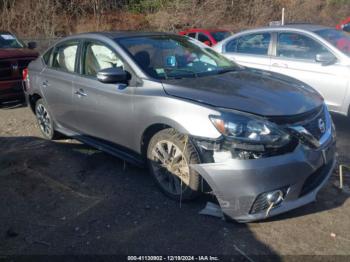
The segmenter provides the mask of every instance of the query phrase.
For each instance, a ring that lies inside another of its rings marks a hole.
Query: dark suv
[[[38,53],[30,49],[35,49],[35,43],[31,42],[26,45],[21,41],[16,38],[13,34],[4,31],[0,31],[0,103],[6,101],[23,99],[24,95],[22,85],[22,77],[23,69],[27,67],[30,61],[34,60],[38,57]]]

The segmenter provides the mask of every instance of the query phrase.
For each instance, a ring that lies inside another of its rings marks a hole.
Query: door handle
[[[42,84],[42,86],[46,88],[47,86],[48,88],[49,84],[48,80],[45,80]]]
[[[78,90],[73,93],[79,96],[83,96],[84,97],[88,95],[83,91],[85,90],[82,89],[80,89]]]

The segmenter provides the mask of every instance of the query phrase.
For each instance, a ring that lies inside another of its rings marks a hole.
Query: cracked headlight
[[[230,159],[256,159],[285,153],[293,150],[296,143],[290,135],[275,124],[263,118],[243,113],[234,113],[224,113],[220,116],[210,116],[211,121],[219,132],[223,135],[219,140],[210,142],[208,141],[197,139],[196,141],[202,152],[205,157],[205,161],[210,162],[221,162]]]
[[[284,146],[290,142],[290,135],[282,130],[275,124],[268,121],[264,119],[254,118],[250,116],[242,114],[243,115],[237,114],[238,115],[222,116],[210,116],[211,121],[220,133],[233,142],[233,144],[237,146],[241,144],[245,145],[250,148],[254,145],[262,150],[269,148],[279,148]]]

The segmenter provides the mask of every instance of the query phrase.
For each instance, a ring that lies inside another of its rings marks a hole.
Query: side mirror
[[[330,65],[335,63],[336,61],[336,57],[332,54],[328,52],[323,52],[325,53],[320,53],[316,55],[315,60],[323,65]]]
[[[35,49],[37,47],[37,43],[35,42],[29,42],[27,45],[29,49]]]
[[[97,74],[97,80],[103,83],[116,83],[127,84],[131,77],[129,73],[121,68],[119,67],[108,68],[100,70]]]
[[[205,44],[209,46],[213,46],[212,45],[211,41],[207,40],[203,42]]]

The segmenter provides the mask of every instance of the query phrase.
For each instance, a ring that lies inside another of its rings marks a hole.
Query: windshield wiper
[[[185,76],[183,75],[175,75],[171,76],[168,74],[175,71],[188,73],[192,75],[197,78],[198,77],[197,73],[193,71],[188,69],[174,68],[164,68],[166,78],[173,77],[178,78],[176,77],[181,78]]]
[[[238,68],[236,67],[223,67],[225,68],[218,69],[217,72],[219,74],[223,74],[228,72],[237,71]]]

